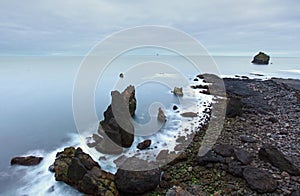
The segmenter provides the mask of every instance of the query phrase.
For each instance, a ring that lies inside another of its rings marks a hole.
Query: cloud
[[[288,50],[299,51],[299,45],[300,15],[297,9],[300,7],[300,2],[296,1],[264,0],[243,1],[237,0],[217,0],[207,1],[189,0],[185,1],[179,0],[172,0],[171,2],[154,0],[135,1],[131,0],[126,1],[118,0],[91,0],[87,1],[79,0],[68,0],[64,1],[54,0],[37,1],[33,0],[22,1],[10,0],[2,0],[0,4],[0,33],[2,38],[0,48],[0,52],[20,52],[30,51],[34,53],[45,52],[53,53],[60,52],[85,54],[95,43],[114,32],[122,29],[142,25],[165,25],[174,27],[184,31],[195,37],[214,53],[227,50],[236,51],[259,50],[265,48],[269,50]]]

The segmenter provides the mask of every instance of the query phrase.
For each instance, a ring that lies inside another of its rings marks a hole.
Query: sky
[[[85,55],[97,43],[113,33],[128,28],[145,25],[160,25],[172,27],[185,32],[195,38],[213,55],[252,55],[260,51],[264,51],[274,56],[300,56],[300,0],[254,0],[250,1],[242,0],[212,0],[208,1],[192,0],[174,0],[170,1],[154,0],[65,0],[25,0],[0,0],[0,55]]]

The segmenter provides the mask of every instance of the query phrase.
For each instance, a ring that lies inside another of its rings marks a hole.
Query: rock
[[[226,114],[227,117],[232,118],[237,116],[241,116],[242,114],[242,109],[243,107],[241,99],[242,98],[231,96],[230,95],[229,100],[227,103]]]
[[[175,186],[171,188],[167,191],[166,196],[191,196],[193,195],[189,192],[183,189],[179,186]]]
[[[274,146],[268,145],[266,145],[260,149],[259,152],[259,158],[264,161],[267,162],[271,163],[274,166],[278,168],[291,174],[292,175],[296,175],[294,176],[300,175],[300,171],[298,167],[294,164],[280,151]]]
[[[68,147],[70,148],[65,148],[63,152],[58,153],[54,163],[55,177],[56,181],[62,181],[72,186],[81,192],[85,194],[92,195],[119,195],[114,181],[114,175],[110,173],[103,171],[97,162],[94,161],[89,155],[85,153],[80,148]]]
[[[243,149],[236,149],[235,152],[235,156],[239,162],[240,161],[242,164],[246,165],[250,163],[253,159],[253,156],[247,151]]]
[[[120,78],[124,78],[124,74],[122,73],[120,73],[119,76]]]
[[[133,86],[128,86],[121,94],[117,91],[112,91],[111,96],[112,94],[112,102],[111,104],[104,113],[104,120],[100,122],[100,125],[98,129],[99,134],[101,135],[102,131],[101,129],[103,128],[105,135],[102,135],[103,137],[107,136],[118,146],[127,148],[131,146],[133,142],[134,138],[134,127],[131,122],[131,118],[134,114],[136,109],[136,105],[135,90]]]
[[[173,108],[173,110],[177,110],[178,108],[178,106],[174,105]]]
[[[249,135],[240,135],[240,137],[239,137],[242,142],[249,143],[256,143],[257,141],[258,140],[254,137]]]
[[[137,146],[138,149],[142,150],[148,148],[151,144],[151,140],[147,139],[149,140],[145,140],[142,142],[140,142]]]
[[[54,173],[55,171],[54,164],[53,164],[49,166],[48,169],[50,172]]]
[[[181,88],[177,87],[174,87],[173,93],[178,96],[183,96],[182,86]]]
[[[183,117],[192,118],[199,116],[196,114],[198,113],[191,112],[187,112],[179,114]]]
[[[243,172],[244,166],[242,166],[240,162],[234,161],[233,161],[229,163],[228,166],[228,172],[234,176],[239,177],[243,177]]]
[[[206,153],[206,154],[202,156],[198,156],[198,164],[201,165],[205,165],[209,163],[225,163],[225,158],[221,157],[223,156],[218,155],[212,151],[211,150]]]
[[[167,121],[166,117],[162,109],[159,107],[158,112],[158,116],[157,117],[158,121],[162,122],[163,123]]]
[[[259,52],[259,54],[255,55],[252,61],[253,64],[267,64],[265,65],[269,64],[270,56],[262,52]]]
[[[279,122],[278,121],[278,119],[274,117],[270,117],[269,119],[268,117],[268,121],[272,122],[273,123]]]
[[[298,188],[298,189],[292,192],[291,195],[292,196],[299,196],[300,194],[300,188]]]
[[[252,189],[259,192],[260,193],[269,193],[274,192],[277,188],[277,184],[276,180],[272,177],[272,175],[265,171],[261,170],[257,168],[252,167],[248,166],[250,167],[246,167],[243,172],[243,176],[246,181],[251,189]]]
[[[157,168],[145,170],[142,169],[147,169],[148,163],[147,161],[141,160],[138,159],[133,157],[128,159],[123,163],[122,168],[118,169],[116,174],[115,175],[115,179],[116,185],[119,191],[123,193],[132,194],[142,194],[155,189],[159,184],[160,182],[161,171]]]
[[[16,157],[12,158],[10,163],[12,164],[10,165],[16,165],[31,166],[38,165],[43,159],[43,157],[29,156],[25,156],[27,157]]]
[[[214,151],[215,152],[220,155],[224,157],[229,157],[233,155],[234,149],[232,145],[228,144],[217,144],[219,145],[215,145],[213,149]]]

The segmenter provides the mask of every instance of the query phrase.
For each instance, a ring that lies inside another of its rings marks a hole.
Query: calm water
[[[28,173],[28,169],[21,167],[10,167],[9,162],[11,157],[18,155],[35,154],[50,156],[54,156],[53,152],[57,149],[67,145],[77,144],[81,142],[76,136],[77,131],[73,117],[72,102],[72,96],[73,86],[76,74],[83,57],[0,57],[0,131],[1,135],[0,140],[0,195],[15,195],[14,190],[18,187],[27,186],[22,190],[30,192],[30,183],[26,184],[26,181],[31,181],[30,177],[26,178],[20,178],[23,174],[36,176],[36,173]],[[264,78],[273,76],[287,78],[300,78],[300,58],[272,58],[270,66],[250,64],[251,57],[214,57],[222,76],[244,75],[251,76],[250,72],[264,74]],[[98,118],[101,119],[103,113],[110,101],[110,92],[115,86],[120,72],[126,72],[130,66],[137,64],[139,60],[147,61],[148,57],[141,57],[141,59],[133,58],[122,59],[122,61],[113,62],[113,66],[105,71],[105,79],[100,79],[95,91],[95,102]],[[170,107],[167,103],[176,102],[176,100],[166,100],[164,94],[168,90],[168,86],[144,86],[139,87],[138,100],[152,100],[156,99]],[[164,62],[173,66],[189,79],[198,74],[196,70],[189,67],[189,63],[180,58],[169,56],[160,56],[155,60]],[[41,172],[47,170],[48,164],[47,160],[45,164],[35,167],[37,172]],[[77,192],[62,184],[60,188],[71,195]],[[44,182],[40,185],[44,190],[48,189],[51,184]],[[144,108],[140,107],[137,112],[146,116],[143,120],[148,118],[146,112],[144,115]],[[178,78],[170,78],[169,81],[178,82]],[[50,178],[48,183],[52,182],[54,178]],[[203,62],[204,67],[207,62]]]

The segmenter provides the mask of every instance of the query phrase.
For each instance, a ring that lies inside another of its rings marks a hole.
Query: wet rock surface
[[[43,157],[29,156],[25,156],[27,157],[16,157],[12,158],[10,163],[12,164],[10,165],[16,165],[31,166],[38,165],[43,159]]]
[[[135,88],[133,86],[129,86],[121,93],[117,91],[112,91],[111,95],[112,97],[112,102],[111,104],[104,113],[104,120],[100,122],[98,133],[105,138],[107,136],[112,142],[120,147],[124,147],[127,148],[131,146],[133,142],[134,138],[134,129],[133,125],[131,121],[131,116],[133,116],[135,112],[136,108]],[[100,146],[96,149],[100,150],[106,148],[105,145],[100,143],[103,147]]]
[[[270,56],[264,53],[265,52],[260,52],[256,55],[255,55],[252,61],[252,63],[257,64],[261,64],[265,65],[269,64]]]
[[[114,175],[110,173],[103,171],[97,162],[94,161],[89,155],[85,153],[79,148],[70,147],[64,149],[64,151],[58,153],[54,163],[55,179],[58,181],[62,181],[72,186],[82,192],[88,195],[119,195],[114,181]]]

